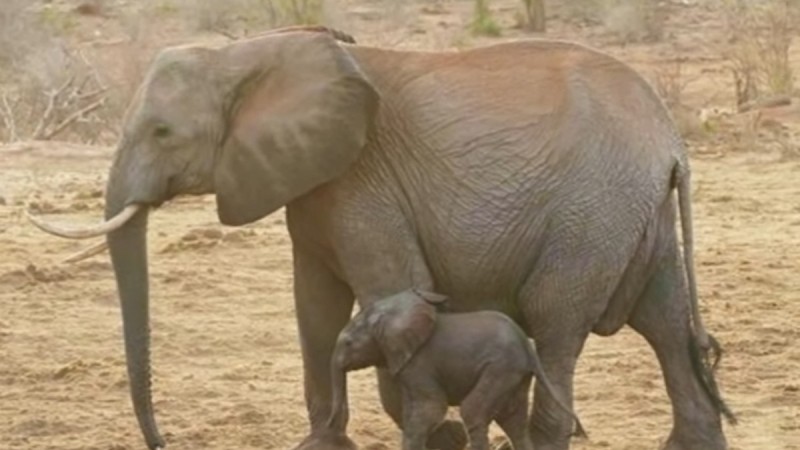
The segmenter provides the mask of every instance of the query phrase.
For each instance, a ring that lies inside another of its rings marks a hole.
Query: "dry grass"
[[[180,0],[178,8],[184,21],[193,25],[196,30],[217,32],[232,37],[244,36],[261,31],[267,28],[299,24],[321,24],[325,21],[326,9],[326,0],[229,0],[225,1],[209,0]]]
[[[617,36],[623,43],[644,42],[652,42],[661,40],[663,36],[664,16],[664,11],[657,0],[572,0],[560,6],[565,10],[567,18],[573,21],[591,24],[601,24],[611,33]]]
[[[546,29],[545,4],[545,0],[523,0],[524,18],[524,23],[522,23],[522,27],[530,31],[540,32],[544,32]]]
[[[697,109],[689,105],[685,100],[685,89],[695,80],[686,76],[683,69],[683,62],[680,58],[659,66],[651,75],[652,82],[657,92],[671,112],[674,120],[682,136],[686,138],[700,138],[705,136],[709,130],[705,127]]]
[[[734,0],[725,0],[725,16],[729,35],[722,52],[728,61],[734,83],[737,106],[742,107],[762,100],[764,97],[790,95],[794,92],[794,75],[789,59],[789,50],[794,37],[794,26],[800,18],[795,1],[785,0],[772,0],[756,4]]]
[[[639,0],[635,1],[621,0],[603,0],[604,11],[603,22],[608,30],[615,34],[625,43],[636,42],[652,42],[661,40],[663,36],[663,30],[664,20],[663,13],[656,0]]]
[[[70,23],[70,14],[47,5],[37,9],[24,0],[7,0],[0,12],[0,60],[4,69],[0,74],[0,115],[2,119],[0,131],[0,140],[8,141],[73,137],[83,141],[94,142],[106,130],[98,113],[106,103],[106,88],[101,81],[94,66],[82,51],[70,47],[65,40],[59,37],[59,32],[71,28],[63,24]]]
[[[471,30],[474,35],[497,36],[501,35],[502,31],[500,27],[494,19],[488,4],[488,0],[475,0],[473,20],[471,24]]]
[[[683,69],[683,63],[679,58],[670,63],[660,66],[653,76],[655,88],[668,107],[673,108],[683,104],[683,98],[684,90],[691,81],[684,76]]]

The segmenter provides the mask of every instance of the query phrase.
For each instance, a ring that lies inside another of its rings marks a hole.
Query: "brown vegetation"
[[[44,235],[22,219],[21,209],[27,201],[56,220],[89,220],[102,214],[104,182],[122,115],[154,53],[162,46],[197,41],[227,41],[291,22],[320,22],[342,28],[363,44],[427,50],[455,50],[531,36],[518,19],[525,0],[482,0],[491,33],[474,33],[477,0],[326,0],[321,2],[293,0],[3,0],[0,12],[0,147],[0,435],[8,449],[134,449],[142,446],[128,394],[114,277],[106,254],[66,266],[60,261],[83,246]],[[573,40],[607,51],[648,76],[686,136],[692,161],[699,291],[705,318],[726,351],[718,373],[725,396],[742,421],[725,430],[731,449],[800,450],[800,334],[797,324],[800,313],[800,114],[795,76],[799,63],[797,1],[609,0],[546,0],[546,37]],[[156,409],[172,448],[289,448],[307,433],[300,357],[292,299],[292,256],[283,216],[278,214],[237,230],[218,225],[213,198],[191,197],[174,200],[151,216],[152,326]],[[668,433],[672,415],[656,360],[640,337],[626,328],[613,338],[591,337],[576,370],[576,408],[591,437],[574,443],[575,450],[659,448]],[[373,372],[357,372],[351,381],[352,435],[366,450],[397,449],[399,433],[380,408]],[[35,137],[58,142],[27,142]]]

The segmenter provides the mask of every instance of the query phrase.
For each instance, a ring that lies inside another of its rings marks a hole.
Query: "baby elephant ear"
[[[442,305],[449,301],[449,297],[444,295],[428,291],[417,289],[413,289],[413,292],[418,296],[427,302],[434,305]]]
[[[378,324],[375,335],[379,345],[386,359],[388,367],[393,376],[398,374],[408,362],[430,337],[434,331],[436,318],[436,311],[434,306],[423,301],[416,301],[409,305],[404,304],[381,313],[382,317]]]

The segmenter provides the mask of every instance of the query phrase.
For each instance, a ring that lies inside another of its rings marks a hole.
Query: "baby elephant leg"
[[[498,414],[504,411],[504,407],[511,397],[519,391],[519,384],[524,375],[490,370],[484,373],[476,385],[463,401],[460,407],[461,415],[468,432],[471,450],[489,450],[488,430],[490,424]],[[526,431],[527,425],[524,421],[521,428]],[[526,450],[531,447],[522,447],[518,450]]]
[[[431,432],[441,423],[445,416],[447,411],[447,403],[446,399],[429,398],[431,397],[415,399],[406,395],[403,401],[403,450],[426,450],[426,443]]]
[[[430,434],[427,442],[427,448],[431,450],[463,450],[467,443],[467,437],[461,422],[456,420],[445,420],[439,424]],[[377,369],[380,398],[384,409],[398,426],[399,428],[404,429],[402,411],[404,410],[402,402],[402,394],[401,389],[397,382],[392,379],[392,376],[387,369]]]
[[[510,440],[514,450],[533,450],[533,446],[528,429],[528,397],[530,390],[531,378],[526,376],[526,379],[520,382],[515,390],[510,393],[500,410],[495,420]],[[501,448],[510,450],[509,445],[505,445]]]

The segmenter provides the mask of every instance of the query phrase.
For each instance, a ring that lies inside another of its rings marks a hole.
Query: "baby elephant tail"
[[[530,369],[536,378],[537,383],[541,383],[544,388],[555,400],[559,407],[571,415],[575,422],[576,428],[573,434],[578,437],[587,438],[588,436],[580,420],[571,408],[567,406],[557,394],[555,388],[547,377],[544,371],[533,343],[529,341],[530,347],[530,352],[529,363]]]

